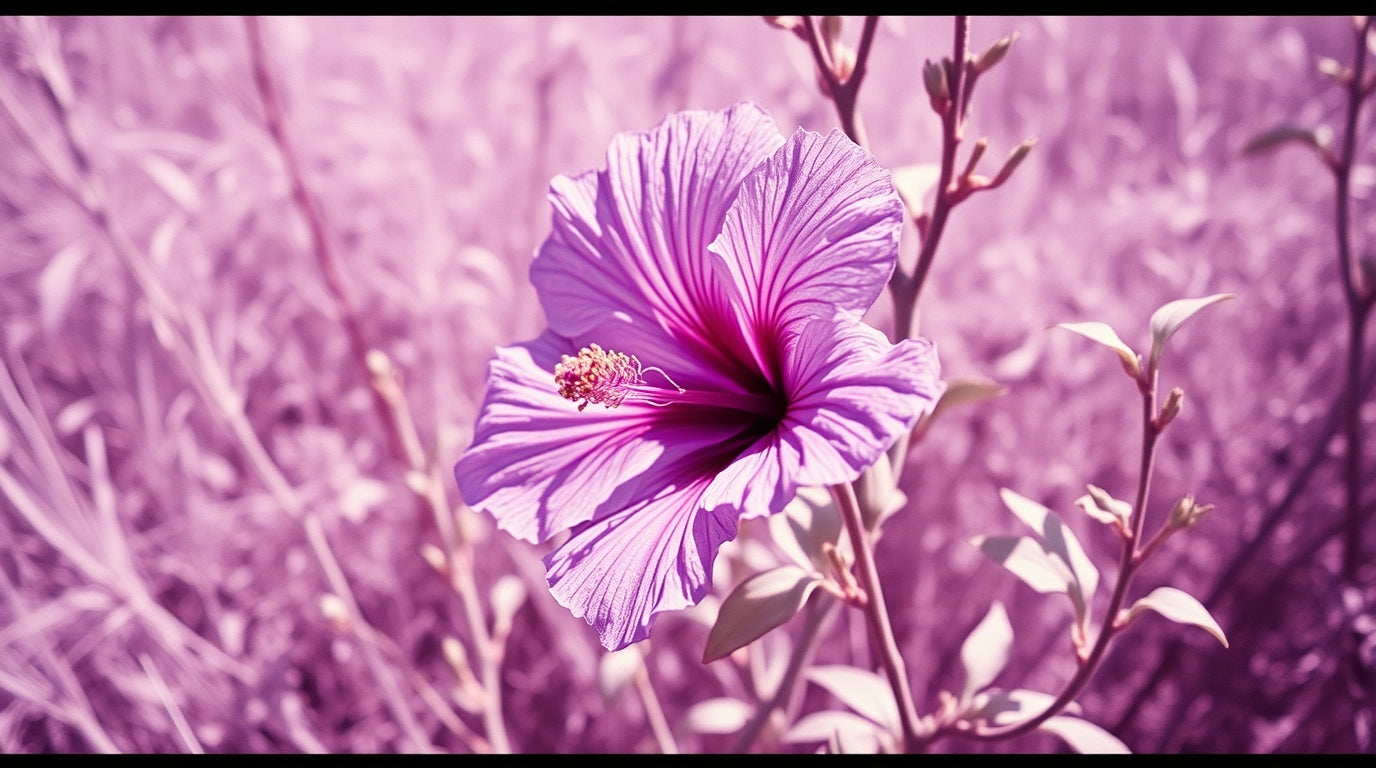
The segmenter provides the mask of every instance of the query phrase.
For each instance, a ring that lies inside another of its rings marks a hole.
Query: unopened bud
[[[1187,529],[1196,525],[1215,507],[1211,504],[1202,505],[1196,504],[1192,495],[1187,494],[1176,503],[1171,512],[1169,520],[1169,525],[1172,529],[1181,530]]]
[[[381,377],[388,374],[391,369],[390,362],[386,354],[379,350],[375,349],[370,349],[366,355],[366,364],[370,373],[375,377]]]
[[[1321,57],[1316,61],[1316,66],[1319,72],[1337,82],[1345,85],[1351,82],[1353,75],[1352,71],[1348,69],[1335,59],[1325,57]]]
[[[448,573],[448,563],[446,557],[440,548],[431,543],[427,543],[423,544],[420,550],[422,557],[433,569],[442,574]]]
[[[1028,155],[1036,143],[1036,139],[1026,139],[1012,150],[992,183],[995,186],[1000,185],[1010,177],[1013,172]]]
[[[1132,506],[1126,502],[1114,498],[1104,490],[1090,483],[1086,487],[1088,494],[1076,500],[1076,504],[1080,506],[1088,515],[1099,521],[1113,526],[1126,536],[1132,510]]]
[[[944,64],[928,60],[924,63],[923,72],[924,86],[930,98],[933,109],[939,112],[944,112],[946,103],[950,100],[949,87]]]
[[[352,625],[347,607],[341,598],[333,594],[326,594],[321,597],[319,602],[321,613],[330,623],[335,632],[346,635],[351,629]]]
[[[465,650],[462,644],[453,637],[445,637],[442,642],[442,652],[450,667],[462,676],[469,672]]]
[[[1170,392],[1165,403],[1162,406],[1158,419],[1158,428],[1162,428],[1172,421],[1181,412],[1184,397],[1183,390],[1178,387],[1174,387]]]
[[[988,145],[988,139],[981,137],[975,144],[972,150],[963,175],[967,179],[973,176],[978,163],[987,149]]]
[[[1369,253],[1360,258],[1358,263],[1358,267],[1361,278],[1361,292],[1363,296],[1370,297],[1376,294],[1376,254]]]
[[[838,39],[843,26],[843,18],[840,16],[824,16],[821,23],[823,39],[829,48]]]
[[[771,26],[785,31],[796,32],[800,30],[803,25],[801,16],[763,16],[764,21]]]
[[[854,71],[856,62],[856,52],[848,46],[837,43],[834,48],[834,69],[838,82],[845,83],[849,80]]]
[[[1002,38],[981,54],[974,65],[974,69],[977,74],[983,74],[1001,61],[1006,55],[1014,41],[1018,38],[1019,33],[1015,32]]]

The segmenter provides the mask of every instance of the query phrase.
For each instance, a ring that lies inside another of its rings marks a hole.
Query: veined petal
[[[735,283],[745,317],[755,339],[779,338],[782,331],[798,321],[814,316],[831,317],[836,309],[862,314],[874,303],[893,272],[904,211],[889,174],[871,155],[834,129],[827,137],[800,129],[747,178],[725,218],[721,234],[708,248],[722,259],[717,264]],[[766,368],[774,351],[761,350]]]
[[[925,338],[907,340],[892,346],[880,332],[842,312],[832,319],[815,318],[807,323],[786,353],[785,371],[790,407],[779,428],[781,463],[796,466],[794,480],[801,485],[821,485],[852,481],[935,405],[943,389],[934,344]]]
[[[735,508],[742,518],[760,517],[780,511],[792,500],[797,490],[796,476],[798,464],[795,457],[781,450],[781,435],[776,428],[760,438],[747,449],[739,453],[726,468],[717,473],[703,495],[702,506],[711,509],[726,507]]]
[[[596,629],[605,648],[615,651],[647,637],[658,613],[685,608],[700,601],[710,588],[712,565],[720,545],[736,536],[736,517],[734,509],[711,511],[700,509],[701,496],[710,479],[699,478],[681,487],[669,488],[659,496],[575,529],[569,541],[545,558],[548,584],[555,599]]]
[[[712,265],[707,246],[717,236],[742,180],[784,141],[769,116],[757,106],[743,102],[720,112],[691,111],[674,114],[648,132],[618,134],[609,146],[606,171],[558,177],[552,182],[553,230],[538,253],[530,273],[552,330],[577,341],[607,343],[671,372],[682,385],[726,389],[730,379],[750,375],[749,357],[732,306],[734,288]]]
[[[696,409],[691,418],[656,407],[628,402],[612,410],[595,404],[580,412],[575,404],[557,395],[552,372],[561,355],[576,351],[570,342],[548,331],[533,342],[498,349],[490,367],[487,388],[473,443],[454,468],[464,502],[493,516],[501,528],[526,541],[539,542],[558,531],[644,501],[695,472],[709,474],[730,461],[730,452],[743,446],[739,425],[721,418],[711,409]]]

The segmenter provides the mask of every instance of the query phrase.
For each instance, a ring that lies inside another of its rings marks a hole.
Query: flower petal
[[[819,318],[808,321],[786,353],[785,375],[790,407],[780,427],[782,462],[796,465],[794,480],[800,485],[822,485],[853,481],[924,414],[933,408],[943,389],[934,343],[924,338],[907,340],[892,346],[880,332],[842,312],[829,321]]]
[[[584,619],[598,631],[603,646],[614,651],[647,637],[658,613],[681,609],[700,602],[710,588],[712,565],[720,545],[736,536],[736,517],[733,509],[700,510],[700,499],[709,479],[700,478],[680,488],[669,489],[657,497],[576,529],[565,544],[544,558],[552,596],[576,616]]]
[[[455,475],[464,501],[476,509],[492,514],[501,528],[524,540],[538,543],[558,531],[641,502],[697,473],[709,476],[730,461],[731,454],[748,443],[736,434],[742,427],[726,413],[700,407],[687,415],[656,407],[628,402],[612,410],[595,404],[582,411],[555,392],[552,370],[561,355],[575,351],[570,342],[548,331],[533,342],[498,349],[490,367],[487,390],[472,444],[455,466]]]
[[[723,224],[722,233],[708,248],[722,258],[717,267],[728,272],[743,302],[745,320],[760,339],[775,337],[792,323],[813,316],[831,317],[836,308],[862,314],[874,303],[893,272],[903,217],[903,205],[892,184],[891,174],[838,130],[825,137],[799,128],[784,145],[747,177]]]
[[[716,237],[742,180],[784,141],[768,115],[757,106],[744,102],[719,112],[691,111],[671,115],[649,132],[618,134],[607,151],[607,170],[557,178],[552,182],[553,230],[538,252],[530,273],[552,330],[581,343],[596,341],[669,371],[681,385],[728,389],[732,371],[749,372],[749,356],[731,305],[734,288],[711,265],[707,245]]]

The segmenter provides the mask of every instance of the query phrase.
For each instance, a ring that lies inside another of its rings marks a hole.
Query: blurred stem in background
[[[367,344],[358,317],[349,298],[340,266],[328,239],[321,211],[305,184],[301,166],[286,128],[281,102],[268,70],[259,20],[251,16],[245,18],[255,85],[262,100],[267,126],[280,153],[288,175],[294,200],[309,225],[314,253],[361,372],[370,380],[375,405],[390,435],[393,451],[408,469],[407,483],[431,514],[446,546],[447,563],[442,564],[461,600],[479,664],[482,684],[481,705],[485,730],[492,749],[505,754],[511,751],[502,713],[500,673],[505,644],[496,642],[486,623],[473,572],[474,559],[470,537],[464,534],[467,507],[460,507],[457,521],[452,515],[436,461],[423,450],[395,369],[385,355]],[[485,751],[486,744],[473,741],[472,734],[459,733],[474,751]],[[443,718],[447,724],[456,718]]]
[[[1353,171],[1359,113],[1376,85],[1376,78],[1366,78],[1368,38],[1372,30],[1373,17],[1367,17],[1356,25],[1354,62],[1350,71],[1342,72],[1347,100],[1344,131],[1340,153],[1331,166],[1335,179],[1335,220],[1339,265],[1349,318],[1349,343],[1346,377],[1346,461],[1345,465],[1347,524],[1343,563],[1344,580],[1351,584],[1357,583],[1359,568],[1362,564],[1361,459],[1362,452],[1360,379],[1364,354],[1366,324],[1376,297],[1376,254],[1367,254],[1359,265],[1354,258],[1351,227],[1351,179]]]
[[[1284,125],[1255,137],[1243,150],[1244,154],[1257,153],[1295,142],[1316,152],[1335,179],[1334,219],[1338,266],[1347,316],[1348,344],[1345,356],[1344,385],[1341,397],[1333,399],[1328,413],[1314,439],[1309,459],[1290,479],[1282,498],[1268,509],[1249,545],[1240,549],[1223,568],[1204,602],[1212,604],[1243,581],[1250,563],[1279,530],[1292,511],[1307,509],[1305,491],[1313,475],[1327,462],[1329,444],[1340,431],[1344,433],[1343,481],[1345,510],[1340,524],[1327,528],[1303,547],[1293,548],[1282,565],[1271,564],[1272,583],[1309,560],[1326,544],[1341,536],[1342,559],[1336,587],[1360,587],[1363,566],[1362,541],[1372,508],[1362,504],[1363,483],[1361,407],[1376,386],[1376,366],[1365,365],[1365,331],[1376,297],[1376,255],[1368,251],[1358,260],[1352,240],[1352,175],[1355,167],[1361,109],[1376,90],[1376,75],[1368,75],[1368,56],[1374,18],[1367,16],[1354,19],[1354,56],[1350,69],[1331,59],[1320,59],[1319,70],[1342,85],[1345,101],[1343,140],[1336,156],[1318,132]],[[1126,698],[1128,703],[1113,730],[1122,731],[1179,665],[1184,649],[1182,641],[1172,640],[1140,687]],[[1359,663],[1353,648],[1347,648],[1341,669],[1351,673],[1350,665]],[[1176,725],[1186,717],[1189,701],[1177,704],[1172,722]],[[1234,625],[1248,627],[1249,622],[1235,616]],[[1257,592],[1263,599],[1274,591],[1268,587]],[[1344,631],[1343,641],[1351,642],[1356,634]],[[1164,740],[1174,730],[1169,727],[1161,733]],[[1361,680],[1361,674],[1350,674],[1351,680]],[[1366,600],[1357,588],[1358,603]],[[1367,691],[1368,708],[1372,693]]]

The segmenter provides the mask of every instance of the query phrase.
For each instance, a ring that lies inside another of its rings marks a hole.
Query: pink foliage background
[[[245,27],[239,18],[0,20],[0,209],[0,751],[467,751],[423,698],[425,687],[445,699],[457,680],[441,649],[447,636],[471,644],[457,595],[419,553],[438,533],[410,490],[328,294],[253,83]],[[1239,299],[1205,310],[1170,342],[1161,387],[1183,386],[1186,410],[1163,440],[1150,513],[1158,520],[1185,491],[1217,507],[1201,527],[1174,539],[1134,582],[1134,596],[1166,583],[1200,596],[1229,635],[1229,651],[1196,629],[1146,616],[1112,647],[1106,664],[1079,700],[1083,713],[1137,751],[1326,752],[1372,749],[1376,578],[1366,565],[1364,588],[1339,585],[1343,500],[1332,412],[1341,395],[1346,322],[1336,268],[1332,181],[1316,159],[1298,148],[1243,158],[1246,140],[1280,122],[1338,125],[1342,94],[1314,70],[1315,56],[1352,59],[1348,18],[979,18],[972,25],[975,52],[1014,30],[1021,36],[1006,61],[978,83],[969,138],[990,137],[989,167],[1026,136],[1039,144],[1009,183],[956,209],[923,299],[920,330],[939,344],[945,375],[988,375],[1009,387],[1006,396],[946,415],[912,453],[904,484],[912,504],[887,525],[876,554],[920,712],[960,685],[959,644],[996,599],[1007,605],[1017,637],[1000,685],[1054,692],[1071,673],[1067,603],[1031,592],[967,543],[973,535],[1019,532],[997,495],[1006,486],[1060,511],[1109,578],[1117,565],[1117,540],[1072,507],[1088,481],[1131,499],[1141,436],[1136,391],[1111,354],[1050,324],[1102,320],[1140,350],[1151,310],[1171,299],[1231,291]],[[834,108],[818,93],[805,44],[755,18],[599,18],[273,18],[262,22],[269,68],[368,342],[394,361],[421,438],[444,477],[469,441],[492,348],[536,335],[544,319],[525,272],[548,227],[548,179],[597,166],[613,133],[649,128],[671,111],[756,101],[788,132],[835,128]],[[600,696],[596,634],[549,598],[536,549],[472,517],[483,606],[504,574],[522,580],[501,674],[505,719],[515,750],[555,752],[654,750],[643,707],[633,695]],[[873,153],[888,168],[938,161],[940,128],[921,86],[921,62],[951,54],[949,17],[884,20],[860,98]],[[730,660],[699,663],[715,601],[659,620],[649,644],[648,674],[682,749],[728,750],[729,737],[696,732],[684,714],[709,697],[751,698],[752,672]],[[61,190],[79,171],[36,73],[46,55],[71,77],[73,134],[110,199],[107,226]],[[1371,109],[1364,112],[1355,184],[1358,244],[1376,243]],[[818,662],[869,664],[863,619],[853,611],[821,645]],[[768,531],[747,525],[715,579],[719,597],[747,573]],[[321,608],[342,578],[375,637],[340,631]],[[1036,734],[998,745],[943,741],[948,750],[1057,750],[1059,741]],[[761,641],[761,657],[785,652],[796,621]],[[108,229],[122,232],[145,277],[111,244]],[[812,686],[804,710],[829,706],[828,694]],[[885,329],[892,311],[883,297],[870,318]],[[312,525],[339,566],[332,581]],[[1376,432],[1376,407],[1362,408],[1367,437]],[[170,296],[168,326],[150,283]],[[1356,660],[1338,651],[1355,634]]]

